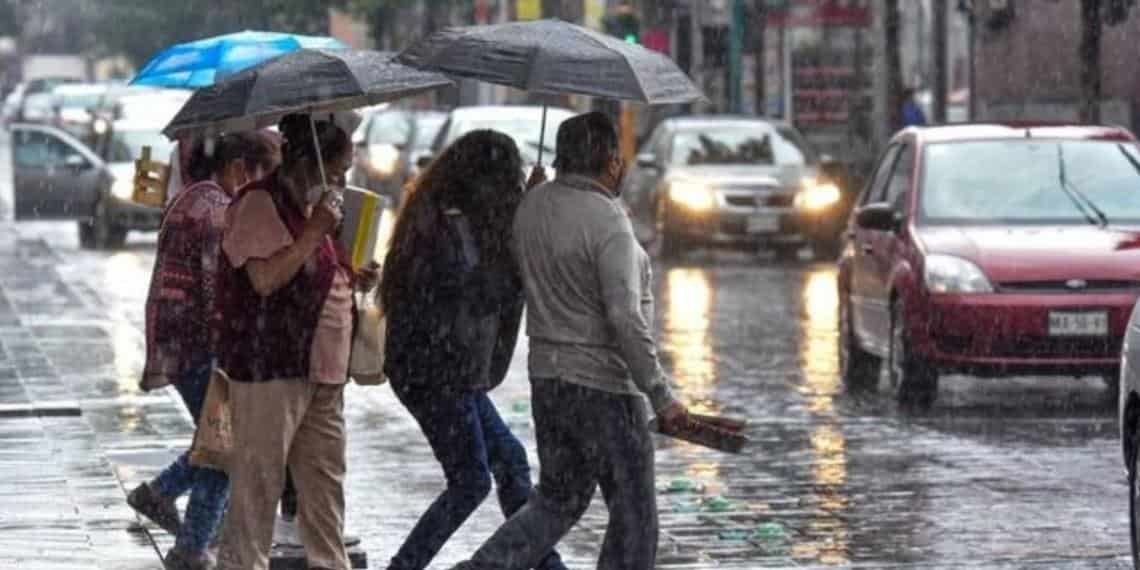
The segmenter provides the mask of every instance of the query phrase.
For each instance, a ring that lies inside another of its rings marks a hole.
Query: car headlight
[[[399,150],[390,144],[374,144],[369,146],[369,162],[375,171],[383,176],[390,176],[395,172],[399,157]]]
[[[116,177],[112,183],[111,188],[112,195],[123,200],[128,200],[132,199],[134,191],[134,183],[133,179],[125,177]]]
[[[715,201],[712,189],[706,185],[698,182],[686,181],[672,181],[669,187],[669,197],[672,202],[694,211],[705,211],[713,208]]]
[[[970,261],[954,256],[933,254],[926,257],[924,274],[926,287],[932,293],[993,293],[993,287],[979,267]]]
[[[835,184],[827,182],[820,182],[814,179],[806,179],[794,199],[794,206],[798,209],[814,212],[823,210],[839,202],[841,198],[840,189]]]

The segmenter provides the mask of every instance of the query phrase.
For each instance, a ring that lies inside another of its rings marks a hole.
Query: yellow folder
[[[340,242],[349,256],[354,269],[359,269],[377,258],[377,248],[381,246],[381,221],[387,205],[387,198],[365,189],[349,185],[344,191],[343,217],[339,235]]]

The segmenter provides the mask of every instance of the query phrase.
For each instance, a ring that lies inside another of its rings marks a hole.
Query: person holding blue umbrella
[[[210,568],[213,562],[205,552],[206,541],[214,534],[225,501],[227,485],[224,476],[219,477],[191,468],[183,455],[165,470],[162,476],[133,490],[127,500],[131,507],[177,537],[176,547],[167,558],[167,568]],[[309,47],[343,49],[348,47],[334,38],[305,36],[268,32],[245,31],[172,46],[154,56],[132,80],[130,85],[180,89],[196,89],[210,86],[248,68],[284,54]],[[210,170],[193,166],[207,159],[214,160],[220,155],[258,151],[252,148],[239,148],[242,137],[230,137],[212,140],[210,156],[193,159],[193,149],[203,150],[201,141],[195,144],[197,137],[179,136],[170,158],[171,174],[167,188],[166,205],[168,211],[176,210],[174,198],[184,188],[197,187],[212,180]],[[205,394],[205,380],[209,378],[210,366],[199,366],[192,371],[201,379],[180,389],[195,420]],[[289,517],[296,514],[296,492],[291,483],[282,497],[283,514]],[[180,519],[173,499],[193,488],[185,525]],[[185,311],[171,313],[170,307],[162,311],[166,326],[188,327]],[[198,270],[190,283],[180,282],[189,291],[203,291],[210,278],[203,277]],[[279,155],[279,138],[263,132],[264,147],[272,147],[272,154]],[[232,139],[240,142],[218,148],[217,141]],[[165,384],[144,381],[143,389],[153,389]],[[207,247],[190,238],[191,244],[181,249]],[[205,248],[200,258],[210,257],[210,266],[216,261],[216,251],[207,257]],[[205,349],[190,342],[184,347],[187,351]],[[161,317],[148,311],[148,321]],[[264,172],[272,170],[271,165],[265,165]]]

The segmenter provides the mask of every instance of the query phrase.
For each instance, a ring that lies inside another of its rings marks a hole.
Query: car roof
[[[70,84],[62,84],[53,88],[52,92],[57,95],[97,93],[110,92],[113,86],[108,84],[78,84],[72,83]]]
[[[689,115],[666,118],[663,122],[672,128],[683,129],[693,129],[717,127],[736,124],[744,126],[748,125],[772,127],[791,127],[791,124],[783,121],[765,119],[760,117],[741,115]]]
[[[510,118],[522,115],[528,118],[533,115],[536,119],[542,112],[543,106],[505,105],[487,105],[485,106],[473,106],[459,107],[452,110],[450,115],[452,119],[485,118],[489,117],[500,118]],[[547,108],[548,116],[552,114],[573,115],[574,112],[565,108],[551,106]]]
[[[1037,122],[1015,122],[1011,123],[985,123],[950,125],[929,127],[910,127],[899,132],[894,138],[914,137],[920,144],[988,140],[1032,139],[1102,140],[1124,142],[1135,142],[1135,137],[1125,128],[1113,126],[1097,126],[1061,123]]]

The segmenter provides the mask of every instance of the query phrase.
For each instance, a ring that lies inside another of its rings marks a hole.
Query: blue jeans
[[[447,487],[422,516],[390,564],[389,570],[419,570],[425,568],[457,529],[461,526],[490,493],[493,478],[497,488],[500,508],[508,518],[525,504],[533,488],[525,449],[502,420],[493,403],[484,391],[446,396],[426,389],[396,387],[397,396],[418,422],[445,474]],[[552,570],[565,568],[556,552],[551,551],[536,568]]]
[[[222,517],[228,498],[228,478],[224,472],[190,466],[189,453],[185,452],[159,475],[152,484],[153,488],[164,497],[175,498],[189,491],[190,497],[180,534],[176,539],[176,547],[186,552],[200,552],[206,549]],[[174,386],[182,398],[196,423],[201,413],[213,367],[213,360],[191,367]]]

